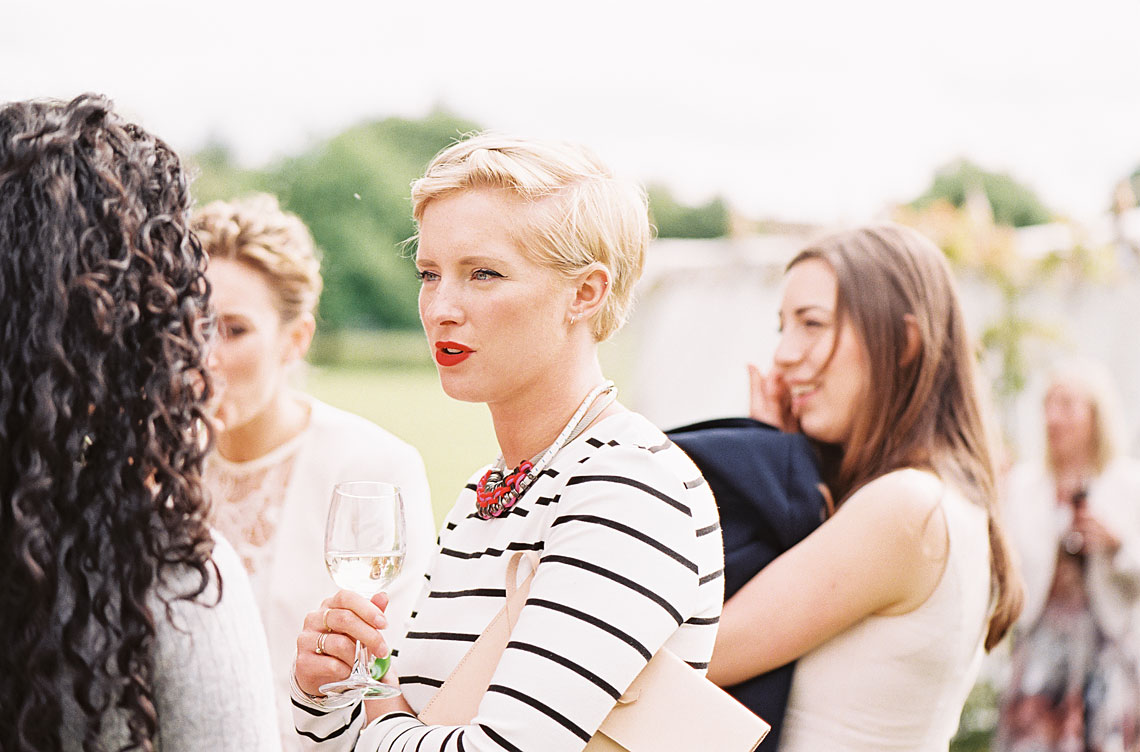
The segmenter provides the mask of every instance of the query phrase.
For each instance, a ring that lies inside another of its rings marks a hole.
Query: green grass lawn
[[[369,419],[416,447],[422,455],[426,465],[437,525],[441,522],[470,475],[482,465],[494,460],[498,452],[488,411],[484,405],[458,402],[447,397],[441,389],[435,369],[428,367],[312,367],[305,380],[305,389],[319,399]]]

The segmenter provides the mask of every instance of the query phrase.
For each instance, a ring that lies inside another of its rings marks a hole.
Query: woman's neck
[[[300,434],[310,424],[311,406],[290,388],[284,386],[264,410],[242,425],[222,432],[218,435],[217,450],[226,461],[243,462],[254,460],[264,456]]]
[[[605,380],[595,355],[589,363],[552,374],[508,401],[489,404],[496,436],[507,468],[512,468],[541,452],[554,442],[590,391]],[[611,405],[602,415],[609,415],[617,406]]]

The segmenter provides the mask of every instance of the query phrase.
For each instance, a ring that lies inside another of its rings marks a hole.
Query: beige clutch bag
[[[770,729],[769,725],[675,655],[663,648],[654,656],[617,703],[584,749],[588,752],[690,752],[694,750],[716,750],[720,752],[753,752]],[[533,552],[515,552],[507,564],[507,602],[461,660],[447,680],[419,714],[420,721],[434,725],[461,725],[470,723],[487,688],[526,599],[539,557]],[[519,563],[526,557],[531,570],[520,584],[517,580]]]

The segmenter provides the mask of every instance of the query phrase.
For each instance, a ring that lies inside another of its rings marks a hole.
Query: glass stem
[[[355,660],[352,673],[354,678],[370,679],[371,675],[369,669],[369,654],[367,650],[361,642],[357,640],[356,649]]]

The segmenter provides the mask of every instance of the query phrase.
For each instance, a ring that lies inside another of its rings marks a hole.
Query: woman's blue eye
[[[415,274],[417,278],[422,282],[427,281],[433,281],[438,276],[433,272],[425,270],[417,270]]]
[[[472,273],[472,277],[477,280],[487,280],[495,278],[502,278],[502,275],[492,270],[486,269],[477,269]]]

